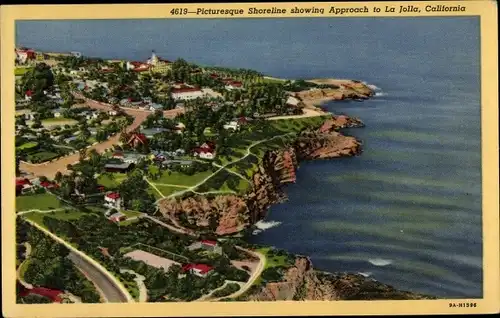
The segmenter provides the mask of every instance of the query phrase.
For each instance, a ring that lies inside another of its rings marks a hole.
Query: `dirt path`
[[[120,269],[121,274],[122,273],[129,273],[133,275],[135,275],[134,281],[135,281],[138,287],[139,291],[139,302],[147,302],[148,296],[148,292],[146,286],[144,282],[145,281],[145,277],[131,270],[125,269]]]

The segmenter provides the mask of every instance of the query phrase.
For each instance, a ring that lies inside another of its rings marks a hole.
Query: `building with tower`
[[[148,58],[147,64],[150,65],[150,70],[153,72],[163,73],[170,69],[171,69],[172,62],[161,58],[156,55],[155,51],[152,51],[152,55],[151,56],[149,60]]]

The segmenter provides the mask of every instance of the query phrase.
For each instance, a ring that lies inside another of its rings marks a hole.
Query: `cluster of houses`
[[[19,47],[20,48],[15,48],[15,57],[16,63],[21,65],[26,64],[28,64],[37,61],[41,61],[47,58],[46,54],[41,53],[29,48]]]
[[[51,190],[59,187],[59,185],[53,182],[45,181],[41,181],[37,179],[30,180],[26,178],[17,178],[16,181],[16,195],[20,195],[25,194],[32,193],[37,189],[42,188],[46,190]]]

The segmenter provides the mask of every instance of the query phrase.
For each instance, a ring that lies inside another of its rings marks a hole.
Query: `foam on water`
[[[280,225],[283,222],[273,221],[266,221],[260,220],[262,221],[259,221],[253,225],[257,228],[251,233],[255,235],[261,233],[261,232]]]
[[[376,96],[378,97],[383,96],[387,96],[388,94],[384,92],[376,92],[375,95]]]
[[[378,266],[386,266],[392,264],[392,260],[389,260],[380,258],[376,258],[374,259],[369,259],[368,262],[369,262],[373,265]]]
[[[370,272],[359,272],[357,273],[365,277],[369,277],[373,274]]]

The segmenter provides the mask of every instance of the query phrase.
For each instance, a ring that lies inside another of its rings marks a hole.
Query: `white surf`
[[[281,223],[282,222],[274,221],[267,221],[260,220],[262,221],[258,221],[254,226],[255,226],[255,230],[251,233],[254,235],[261,233],[261,232],[280,225]]]
[[[376,258],[374,259],[369,259],[368,262],[369,262],[373,265],[378,266],[386,266],[392,264],[392,260],[384,259],[380,258]]]

